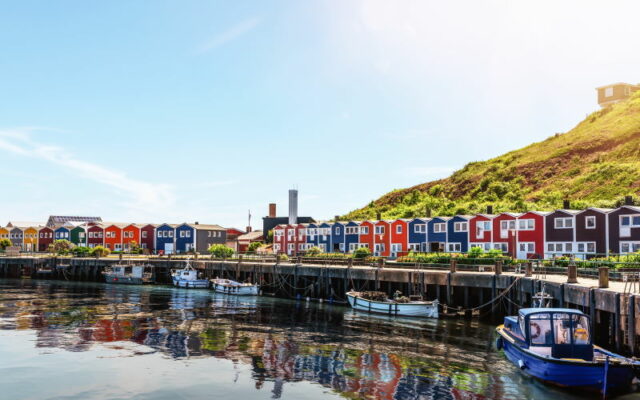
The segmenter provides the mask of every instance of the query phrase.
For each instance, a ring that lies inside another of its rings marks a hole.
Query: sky
[[[278,203],[279,215],[286,215],[288,188],[298,187],[300,214],[322,220],[358,208],[389,191],[444,177],[469,162],[487,159],[570,129],[597,107],[595,87],[615,82],[640,83],[640,26],[632,17],[640,14],[640,1],[380,1],[376,0],[278,1],[107,1],[3,1],[0,12],[0,225],[10,221],[45,221],[48,215],[100,215],[105,221],[213,223],[244,228],[251,210],[253,228],[259,228],[271,202]]]

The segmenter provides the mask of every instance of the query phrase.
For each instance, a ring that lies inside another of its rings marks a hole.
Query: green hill
[[[495,212],[509,211],[542,210],[561,208],[564,199],[570,199],[572,208],[581,208],[590,206],[609,207],[619,205],[625,195],[637,195],[640,191],[640,91],[628,100],[593,113],[569,132],[552,136],[545,140],[489,160],[470,163],[447,178],[393,191],[363,207],[342,217],[349,219],[372,219],[379,211],[384,218],[391,218],[424,216],[428,207],[434,215],[472,214],[485,211],[487,205],[493,205]]]

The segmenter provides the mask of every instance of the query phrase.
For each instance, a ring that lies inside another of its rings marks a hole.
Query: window
[[[621,216],[621,225],[627,227],[633,228],[640,227],[640,215],[624,215],[626,216]]]
[[[148,235],[148,232],[146,231],[142,231],[141,233],[141,237],[146,239]]]
[[[515,230],[516,225],[516,221],[514,220],[508,220],[504,221],[505,220],[501,221],[501,229],[504,230]]]
[[[401,225],[397,225],[396,228],[396,232],[397,234],[401,234],[402,232],[402,227]]]
[[[607,97],[612,97],[614,93],[614,91],[613,87],[606,87],[604,91],[604,96]]]
[[[585,225],[586,229],[595,229],[596,227],[596,217],[594,216],[587,216],[585,219]]]
[[[566,218],[562,217],[564,218],[555,218],[554,221],[554,227],[557,229],[569,229],[573,228],[573,218],[570,217]]]
[[[83,232],[79,232],[79,238],[84,239],[85,237],[85,233]]]
[[[369,227],[367,226],[362,226],[364,227],[360,227],[360,233],[365,235],[368,234],[369,234]]]
[[[360,228],[358,227],[346,227],[345,229],[345,233],[348,234],[358,234],[360,230]]]
[[[550,314],[547,313],[533,314],[529,319],[529,333],[531,340],[531,344],[536,345],[551,345],[553,340],[551,327]]]
[[[454,225],[454,231],[457,232],[466,232],[467,230],[467,222],[455,222]]]
[[[535,220],[531,219],[521,219],[523,220],[518,220],[518,229],[521,230],[534,230],[535,226]]]
[[[475,247],[480,248],[486,251],[490,250],[491,248],[491,243],[471,243],[470,246],[471,248]]]
[[[375,229],[375,234],[384,234],[385,230],[384,231],[384,226],[376,226]]]
[[[349,246],[349,252],[353,252],[357,246],[357,244],[355,243],[350,243]]]
[[[414,233],[425,233],[426,231],[426,224],[418,224],[414,225]]]
[[[174,231],[168,231],[168,237],[173,238],[174,236]]]
[[[569,314],[565,313],[555,313],[553,316],[553,322],[554,340],[555,344],[571,344],[571,336],[570,332],[571,328],[570,318]]]
[[[577,252],[580,253],[595,253],[596,251],[596,246],[595,242],[579,242],[581,243],[577,243]]]
[[[640,252],[640,241],[630,242],[631,241],[627,241],[625,242],[621,242],[620,245],[620,252],[623,253],[631,253]]]
[[[412,251],[420,251],[420,244],[411,243],[410,245],[409,243],[409,250]]]
[[[503,252],[507,252],[508,250],[508,244],[506,243],[493,243],[494,249],[500,250]]]
[[[341,229],[340,231],[340,227],[336,227],[335,230],[335,235],[340,235]]]
[[[437,233],[445,233],[446,231],[446,223],[435,223],[434,226],[434,232]]]
[[[461,244],[459,243],[448,243],[447,246],[448,252],[460,252],[461,250]]]
[[[531,253],[535,251],[535,248],[534,243],[533,243],[527,242],[529,243],[519,243],[519,251],[522,252],[527,252]]]
[[[183,238],[184,236],[185,238],[185,233],[187,232],[183,231],[180,231],[179,237]]]

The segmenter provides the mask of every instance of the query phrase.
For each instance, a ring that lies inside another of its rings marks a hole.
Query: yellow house
[[[9,239],[9,232],[6,228],[0,227],[0,239]]]
[[[23,244],[23,251],[34,252],[38,250],[38,229],[33,227],[28,227],[24,229]]]

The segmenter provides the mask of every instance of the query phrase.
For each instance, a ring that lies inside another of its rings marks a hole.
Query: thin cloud
[[[127,197],[132,201],[125,203],[128,208],[147,211],[155,209],[168,209],[175,203],[175,196],[171,187],[165,184],[153,184],[128,177],[126,173],[77,158],[62,147],[43,144],[33,140],[31,136],[32,132],[45,130],[40,128],[16,128],[18,129],[0,130],[0,149],[18,155],[42,160],[62,167],[82,178],[114,188]]]
[[[240,22],[223,32],[219,33],[214,36],[200,47],[199,53],[205,53],[224,45],[227,43],[232,41],[246,33],[252,30],[260,24],[260,18],[256,17],[250,18]]]

